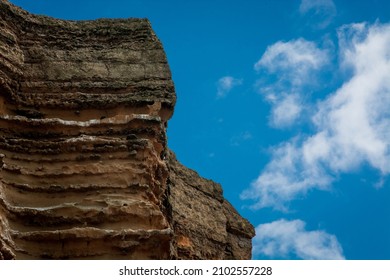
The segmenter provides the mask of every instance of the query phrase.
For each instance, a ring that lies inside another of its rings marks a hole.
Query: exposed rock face
[[[167,60],[161,44],[146,19],[79,21],[65,21],[29,14],[4,0],[0,0],[0,148],[2,167],[0,173],[0,259],[244,259],[251,258],[251,239],[254,234],[253,227],[224,199],[220,185],[203,178],[181,165],[167,148],[166,125],[173,112],[176,97]]]
[[[228,201],[223,198],[221,186],[213,181],[202,178],[195,172],[185,167],[178,162],[171,151],[168,158],[168,165],[170,169],[169,178],[169,190],[168,201],[172,211],[171,217],[173,227],[175,232],[174,242],[175,254],[178,258],[191,259],[251,259],[251,240],[254,235],[254,230],[252,225],[246,220],[241,217]]]

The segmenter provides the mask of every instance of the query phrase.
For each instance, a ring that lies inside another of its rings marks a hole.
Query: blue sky
[[[385,0],[356,1],[338,0],[213,0],[182,1],[134,0],[87,1],[63,0],[12,0],[11,2],[31,12],[66,19],[80,19],[142,17],[148,18],[164,46],[172,72],[178,97],[178,101],[168,129],[169,145],[184,164],[196,170],[203,176],[221,183],[226,197],[256,228],[253,253],[254,259],[390,259],[390,112],[390,2]]]

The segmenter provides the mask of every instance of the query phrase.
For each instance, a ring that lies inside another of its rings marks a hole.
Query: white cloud
[[[315,27],[322,29],[327,27],[332,21],[335,16],[336,16],[337,12],[336,6],[332,0],[302,0],[300,5],[299,10],[302,15],[309,15],[311,18],[311,22],[313,25],[313,18],[315,22]]]
[[[272,207],[279,210],[286,210],[285,203],[292,200],[298,196],[306,194],[310,189],[314,187],[322,189],[326,189],[332,181],[332,177],[327,174],[322,167],[321,163],[316,161],[310,162],[305,159],[304,154],[304,149],[302,149],[302,141],[297,137],[290,141],[282,144],[272,150],[272,159],[267,165],[258,178],[252,183],[250,188],[241,193],[241,199],[249,199],[257,201],[253,204],[253,208],[257,209],[267,207]]]
[[[284,43],[280,41],[268,47],[260,60],[256,63],[254,67],[257,71],[264,70],[268,73],[276,76],[277,82],[266,84],[259,82],[259,91],[264,95],[266,100],[272,104],[271,124],[276,127],[284,127],[292,125],[300,116],[302,111],[303,100],[301,96],[303,91],[309,86],[314,86],[318,72],[328,63],[328,55],[327,51],[318,48],[314,42],[307,41],[303,39],[292,40]]]
[[[299,116],[302,110],[302,108],[299,96],[291,94],[286,96],[274,105],[272,112],[272,117],[271,121],[273,126],[277,127],[290,126]]]
[[[254,257],[266,256],[272,258],[284,258],[288,259],[293,256],[302,259],[321,259],[319,260],[331,259],[335,260],[340,259],[344,259],[343,251],[336,237],[324,231],[305,231],[305,223],[301,220],[295,220],[289,221],[282,219],[270,223],[262,224],[256,227],[256,235],[253,240],[253,251]]]
[[[234,87],[241,85],[243,81],[242,79],[238,79],[231,76],[226,76],[221,78],[220,78],[217,83],[217,96],[218,98],[222,98],[226,96]]]
[[[323,65],[327,63],[328,57],[327,52],[318,48],[314,42],[308,41],[301,38],[300,39],[284,42],[280,41],[268,47],[262,57],[255,65],[255,70],[265,69],[271,73],[277,73],[278,76],[293,86],[300,86],[311,82],[311,73],[316,70],[318,70],[323,67]]]
[[[285,203],[305,194],[312,189],[325,189],[334,181],[338,174],[352,172],[366,164],[379,171],[384,176],[390,174],[390,25],[377,24],[370,26],[363,24],[355,24],[342,27],[339,31],[340,51],[340,64],[343,71],[347,71],[351,75],[342,86],[317,105],[317,113],[311,118],[316,131],[311,135],[306,137],[298,137],[284,143],[273,150],[271,160],[251,187],[242,194],[243,198],[254,198],[258,201],[253,205],[258,208],[270,206],[283,209]]]
[[[352,38],[349,45],[342,41],[341,54],[343,66],[349,68],[353,73],[352,77],[346,82],[332,95],[319,105],[319,110],[313,119],[320,133],[324,134],[329,152],[321,156],[315,151],[308,153],[312,158],[326,160],[331,168],[336,171],[346,172],[354,169],[365,162],[377,169],[383,174],[388,174],[390,170],[390,113],[388,109],[390,105],[390,25],[380,25],[366,26],[363,30],[361,25],[352,25],[341,28],[346,32],[355,34]],[[361,38],[364,33],[365,39]]]

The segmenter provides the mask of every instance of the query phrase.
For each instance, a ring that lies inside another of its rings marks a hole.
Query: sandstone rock
[[[174,255],[179,258],[188,259],[251,259],[251,240],[254,235],[254,230],[252,225],[246,220],[241,217],[228,201],[223,198],[221,186],[213,181],[202,178],[194,171],[187,168],[179,163],[172,152],[168,152],[168,165],[170,169],[168,184],[169,188],[168,203],[170,206],[172,225],[174,229],[175,233],[173,242],[174,246]]]
[[[0,0],[0,148],[1,158],[0,185],[0,259],[249,259],[251,255],[251,239],[254,235],[253,227],[235,211],[223,197],[220,185],[205,179],[180,164],[167,147],[166,125],[173,112],[176,97],[170,71],[163,48],[146,19],[105,19],[93,21],[67,21],[32,15],[16,7],[5,0]]]

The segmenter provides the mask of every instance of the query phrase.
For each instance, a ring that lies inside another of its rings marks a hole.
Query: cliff
[[[29,14],[5,0],[0,0],[0,151],[1,157],[0,184],[0,259],[249,259],[251,255],[251,241],[255,230],[223,197],[221,185],[202,178],[193,171],[181,165],[167,146],[166,126],[173,113],[176,97],[170,71],[163,48],[147,19],[105,19],[93,21],[67,21]]]

